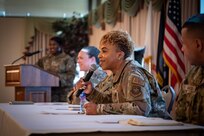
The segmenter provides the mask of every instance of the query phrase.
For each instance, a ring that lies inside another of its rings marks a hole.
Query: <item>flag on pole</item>
[[[159,33],[158,44],[157,54],[156,71],[156,78],[158,82],[160,87],[162,88],[166,85],[168,85],[168,76],[169,72],[168,71],[168,67],[165,63],[163,57],[163,47],[164,37],[165,21],[165,3],[163,3],[163,5],[160,12],[161,12],[160,19]]]
[[[181,33],[180,35],[181,29],[181,13],[180,0],[169,0],[167,12],[165,27],[164,42],[164,47],[163,56],[166,63],[170,69],[172,73],[171,84],[174,88],[176,84],[176,83],[180,83],[184,77],[185,75],[185,71],[184,56],[181,50],[182,46],[181,41]]]

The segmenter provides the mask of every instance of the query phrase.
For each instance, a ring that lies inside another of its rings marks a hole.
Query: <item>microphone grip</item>
[[[89,81],[94,72],[95,71],[89,71],[83,80],[85,82]]]
[[[77,92],[76,97],[79,97],[80,95],[84,90],[85,89],[78,89]]]
[[[89,81],[94,72],[95,71],[89,71],[83,80],[85,82]],[[80,95],[84,90],[85,89],[78,89],[77,92],[76,97],[79,97]]]

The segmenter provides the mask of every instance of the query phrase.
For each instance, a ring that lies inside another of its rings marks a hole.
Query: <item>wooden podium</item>
[[[59,77],[58,77],[43,70],[33,65],[29,64],[22,64],[20,65],[9,65],[5,66],[5,86],[15,86],[15,100],[18,101],[24,101],[43,102],[50,102],[51,100],[51,87],[55,87],[59,86]]]

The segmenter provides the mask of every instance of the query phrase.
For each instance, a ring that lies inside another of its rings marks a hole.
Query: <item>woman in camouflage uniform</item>
[[[63,44],[63,40],[59,37],[52,37],[49,42],[49,54],[42,58],[37,61],[36,65],[45,70],[59,77],[60,79],[60,87],[52,87],[51,96],[51,101],[54,102],[66,102],[66,97],[68,92],[73,86],[73,82],[75,75],[76,64],[75,63],[72,57],[71,57],[63,52],[61,48]]]
[[[78,62],[80,69],[80,71],[84,71],[86,74],[90,69],[92,64],[96,64],[97,65],[99,64],[99,60],[98,55],[100,51],[95,47],[93,46],[89,46],[82,48],[78,54],[77,64]],[[80,83],[82,82],[83,78],[79,80],[73,88],[68,94],[67,96],[67,100],[69,104],[79,104],[80,100],[78,97],[76,97],[77,90],[82,87]],[[106,72],[101,69],[103,68],[99,67],[94,71],[94,72],[92,76],[91,77],[90,81],[92,82],[94,87],[102,80],[106,77]]]
[[[181,84],[178,97],[176,103],[176,120],[195,124],[204,125],[204,14],[200,14],[192,17],[187,20],[183,25],[181,35],[182,33],[182,39],[183,43],[182,50],[183,51],[186,58],[190,63],[192,65],[193,65],[186,77]]]
[[[166,110],[165,100],[162,97],[161,92],[156,81],[152,75],[142,68],[140,64],[133,60],[129,58],[133,52],[134,44],[130,37],[128,33],[121,31],[111,31],[102,37],[99,48],[100,48],[100,55],[99,53],[100,64],[103,69],[108,69],[113,73],[112,82],[103,92],[101,90],[106,84],[95,87],[97,88],[92,87],[92,83],[88,82],[84,83],[86,88],[85,92],[90,103],[85,104],[86,114],[94,115],[97,114],[128,114],[159,117],[170,118]]]

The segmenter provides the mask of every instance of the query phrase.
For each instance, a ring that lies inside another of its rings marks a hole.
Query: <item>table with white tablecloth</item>
[[[188,124],[176,125],[158,125],[154,126],[150,125],[142,126],[136,126],[126,123],[127,120],[132,119],[137,119],[146,120],[146,117],[133,115],[87,115],[79,113],[79,105],[69,105],[66,103],[45,103],[23,104],[14,104],[0,103],[0,136],[18,136],[41,135],[75,135],[104,135],[104,134],[113,136],[116,135],[118,136],[123,135],[147,135],[171,135],[175,134],[184,135],[204,135],[204,127],[200,126]]]

